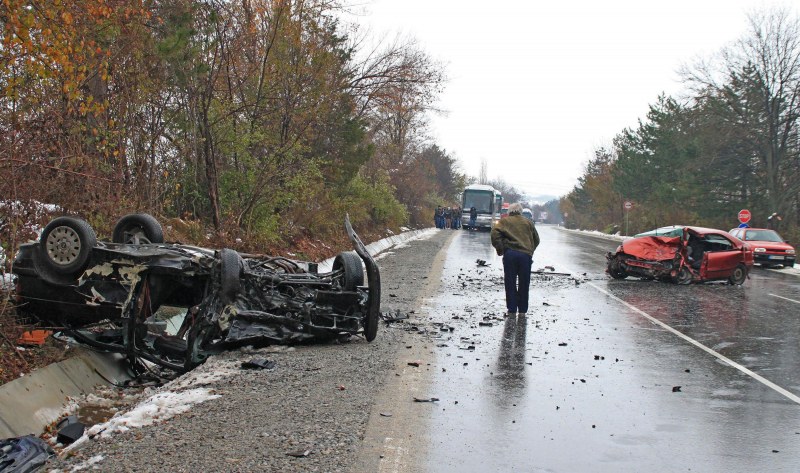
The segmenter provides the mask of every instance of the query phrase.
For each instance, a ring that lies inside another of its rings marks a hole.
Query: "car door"
[[[702,266],[704,274],[701,273],[701,277],[708,279],[715,279],[726,278],[730,276],[739,263],[743,263],[743,253],[734,243],[723,235],[709,234],[704,237],[711,250],[704,255],[705,260]]]

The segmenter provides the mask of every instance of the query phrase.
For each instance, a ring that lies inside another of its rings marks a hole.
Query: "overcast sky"
[[[682,64],[710,55],[746,33],[748,12],[789,4],[785,2],[761,0],[677,0],[653,2],[642,0],[588,0],[551,2],[498,0],[492,1],[454,0],[365,0],[354,20],[369,27],[373,34],[393,38],[398,34],[415,38],[423,50],[445,66],[448,82],[438,104],[448,114],[431,118],[431,131],[435,142],[458,158],[463,172],[477,177],[482,159],[486,159],[490,179],[501,178],[526,193],[562,195],[571,190],[595,148],[610,143],[614,136],[626,127],[634,127],[661,93],[676,94],[682,90],[677,71]]]

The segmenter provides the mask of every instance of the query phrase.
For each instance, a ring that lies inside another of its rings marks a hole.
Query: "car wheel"
[[[619,260],[616,258],[608,262],[607,271],[612,278],[617,279],[624,279],[628,277],[628,275],[626,271],[619,266]]]
[[[356,253],[351,251],[338,254],[334,260],[332,268],[334,272],[343,270],[343,279],[342,288],[346,291],[354,291],[359,286],[363,286],[364,282],[364,274],[360,257]]]
[[[50,222],[44,229],[41,235],[39,245],[41,259],[39,263],[44,265],[48,270],[56,275],[74,278],[86,268],[91,252],[97,242],[95,233],[89,224],[83,220],[70,217],[59,217]]]
[[[113,230],[112,239],[113,243],[136,244],[163,243],[164,239],[162,226],[154,217],[148,214],[130,214],[123,217],[118,221]]]
[[[747,277],[747,267],[743,264],[739,264],[734,270],[733,274],[729,277],[728,282],[733,285],[740,285],[744,283]]]
[[[684,266],[679,269],[677,274],[674,279],[674,283],[682,285],[689,285],[692,281],[692,275],[687,267]]]
[[[243,269],[243,261],[240,255],[234,250],[225,248],[220,253],[220,299],[223,304],[230,304],[235,300],[240,288],[240,280]]]

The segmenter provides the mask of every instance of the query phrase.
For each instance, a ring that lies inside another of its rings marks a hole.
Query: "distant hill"
[[[523,200],[528,202],[532,205],[543,205],[551,200],[558,199],[558,196],[550,195],[542,194],[544,195],[524,195]]]

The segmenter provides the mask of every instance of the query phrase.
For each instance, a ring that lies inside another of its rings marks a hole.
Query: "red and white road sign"
[[[751,219],[751,212],[747,209],[741,209],[738,214],[738,218],[741,223],[748,223]]]
[[[633,203],[629,201],[625,201],[624,204],[624,206],[625,210],[629,210],[632,209]]]

